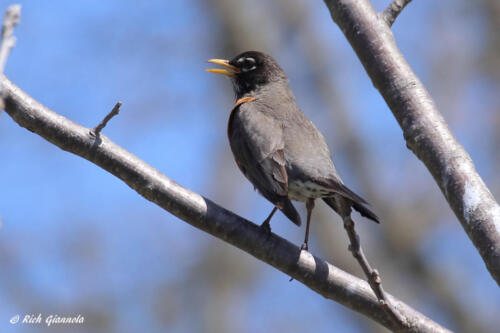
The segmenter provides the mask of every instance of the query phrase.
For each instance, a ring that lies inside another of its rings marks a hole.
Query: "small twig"
[[[405,7],[405,6],[409,4],[412,0],[393,0],[381,15],[384,20],[388,25],[390,28],[392,25],[397,17]]]
[[[122,103],[121,101],[118,101],[113,108],[99,124],[93,129],[91,133],[96,136],[98,136],[102,130],[107,124],[114,116],[118,115],[120,107],[121,107]]]
[[[12,35],[15,26],[20,22],[21,14],[21,5],[17,4],[8,7],[4,15],[1,33],[0,52],[0,76],[4,75],[3,74],[6,62],[11,50],[14,46],[16,42],[16,38]],[[4,110],[4,100],[3,102],[4,95],[3,90],[0,84],[0,110]]]
[[[401,327],[407,327],[408,323],[407,321],[392,304],[388,298],[381,284],[381,278],[377,270],[372,268],[369,263],[362,249],[359,241],[359,237],[355,230],[354,223],[350,215],[343,218],[344,223],[344,227],[348,235],[350,241],[349,250],[360,265],[364,273],[371,288],[375,294],[380,304],[396,324]]]
[[[0,47],[0,73],[4,74],[3,73],[8,56],[11,50],[15,46],[16,38],[12,35],[15,26],[20,22],[21,14],[21,5],[16,4],[11,6],[7,8],[4,15],[1,34],[2,39]]]

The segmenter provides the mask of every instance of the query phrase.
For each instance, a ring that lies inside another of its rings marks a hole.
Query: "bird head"
[[[231,60],[215,59],[208,60],[209,63],[217,64],[225,68],[223,69],[207,69],[208,72],[225,75],[231,78],[234,90],[238,98],[246,94],[250,93],[271,82],[287,81],[286,75],[276,61],[270,56],[258,51],[247,51],[238,55]]]

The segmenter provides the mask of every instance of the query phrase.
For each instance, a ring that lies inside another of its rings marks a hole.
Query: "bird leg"
[[[275,206],[269,215],[265,220],[260,226],[262,228],[269,234],[271,233],[270,221],[272,217],[278,208]]]
[[[314,200],[313,198],[309,198],[306,202],[307,216],[306,230],[304,243],[303,244],[302,243],[301,250],[308,250],[308,242],[310,223],[312,211],[314,207]]]

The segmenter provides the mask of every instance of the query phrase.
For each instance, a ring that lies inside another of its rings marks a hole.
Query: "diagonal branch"
[[[191,225],[235,246],[289,275],[323,296],[336,301],[375,320],[393,331],[432,332],[448,332],[447,330],[399,300],[387,294],[391,302],[407,320],[408,327],[397,326],[380,306],[376,297],[366,282],[343,271],[306,251],[302,251],[296,246],[274,234],[268,234],[258,226],[221,207],[209,200],[177,184],[146,163],[117,145],[102,134],[99,139],[90,134],[90,130],[77,124],[46,108],[25,93],[4,77],[1,82],[4,86],[6,111],[19,125],[39,135],[62,149],[80,156],[99,166],[119,178],[145,198],[155,203]]]
[[[478,250],[492,277],[500,284],[500,207],[475,169],[474,164],[469,155],[454,137],[426,89],[410,67],[397,47],[390,28],[378,15],[368,0],[324,0],[330,11],[333,20],[338,24],[364,66],[374,85],[378,89],[393,113],[403,131],[407,147],[426,165],[464,229]]]
[[[398,16],[402,11],[412,0],[393,0],[385,10],[381,14],[382,17],[390,28]]]

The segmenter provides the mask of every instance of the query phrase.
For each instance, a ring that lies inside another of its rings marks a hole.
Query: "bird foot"
[[[268,235],[271,234],[270,220],[269,222],[269,220],[265,220],[260,226]]]
[[[308,251],[308,244],[307,243],[303,243],[301,246],[301,250],[305,250]]]

